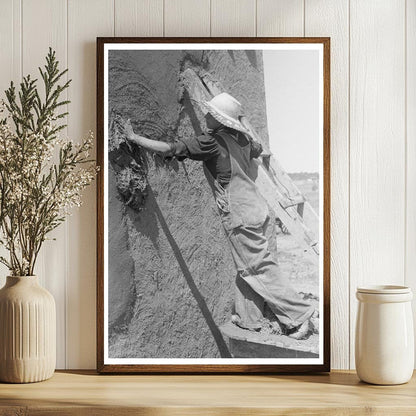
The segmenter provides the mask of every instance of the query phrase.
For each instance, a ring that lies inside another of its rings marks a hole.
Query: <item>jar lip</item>
[[[360,293],[365,293],[386,294],[399,294],[410,293],[411,291],[410,287],[406,286],[394,285],[370,285],[366,287],[357,287],[357,292]]]

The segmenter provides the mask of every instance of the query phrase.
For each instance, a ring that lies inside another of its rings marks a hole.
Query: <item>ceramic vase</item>
[[[368,383],[385,385],[406,383],[411,379],[414,367],[414,333],[411,303],[413,296],[410,287],[385,285],[383,286],[370,286],[366,288],[357,288],[356,296],[359,302],[356,325],[355,360],[357,375],[363,381]]]
[[[25,383],[36,382],[48,379],[53,375],[56,364],[56,313],[54,297],[47,291],[39,285],[37,276],[8,276],[5,285],[0,291],[0,381],[12,383]]]

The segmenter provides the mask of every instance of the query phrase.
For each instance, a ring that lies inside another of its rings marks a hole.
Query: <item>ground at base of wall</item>
[[[250,331],[239,327],[230,322],[222,326],[220,330],[228,342],[229,350],[234,358],[319,358],[319,334],[314,334],[304,340],[297,340],[284,335]]]

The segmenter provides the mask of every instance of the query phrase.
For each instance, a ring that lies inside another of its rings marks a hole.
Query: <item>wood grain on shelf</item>
[[[50,380],[40,383],[18,385],[0,384],[0,416],[13,414],[26,415],[115,415],[190,415],[230,415],[359,415],[366,414],[389,415],[416,415],[416,376],[407,384],[392,386],[379,386],[366,384],[360,381],[354,371],[335,371],[329,374],[299,375],[274,375],[230,376],[210,375],[202,376],[110,375],[98,375],[93,371],[58,371]]]

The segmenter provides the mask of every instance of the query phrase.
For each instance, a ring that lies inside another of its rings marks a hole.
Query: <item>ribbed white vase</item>
[[[37,276],[8,276],[5,285],[0,291],[0,381],[12,383],[25,383],[41,381],[49,378],[53,375],[56,364],[56,313],[54,297],[47,291],[39,285]]]

